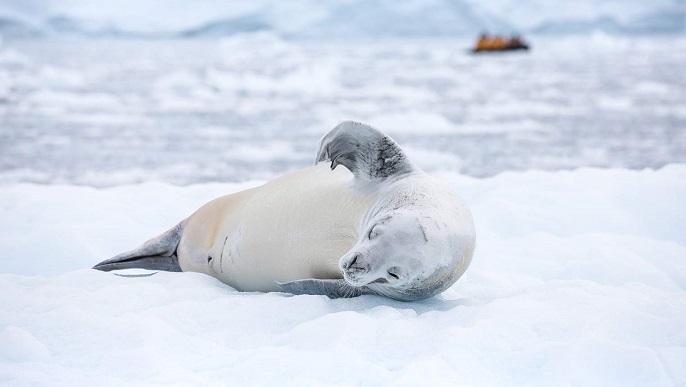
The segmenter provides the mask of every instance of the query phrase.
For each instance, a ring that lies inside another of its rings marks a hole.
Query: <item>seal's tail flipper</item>
[[[103,271],[107,271],[136,268],[151,270],[157,270],[177,272],[182,271],[180,267],[176,253],[186,221],[184,220],[166,232],[146,242],[138,248],[128,252],[121,254],[97,264],[92,268]]]
[[[171,256],[150,256],[142,257],[120,258],[117,256],[97,264],[92,268],[101,271],[109,271],[138,268],[137,269],[157,270],[175,272],[182,272],[175,254]]]

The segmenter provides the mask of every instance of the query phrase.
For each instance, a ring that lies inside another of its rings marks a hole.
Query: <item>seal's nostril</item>
[[[356,254],[353,259],[348,266],[349,267],[353,266],[356,263],[359,256],[359,254]]]

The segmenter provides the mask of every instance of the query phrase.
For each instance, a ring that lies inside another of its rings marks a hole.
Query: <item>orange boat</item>
[[[508,38],[498,35],[490,36],[484,33],[479,38],[475,46],[471,51],[475,53],[490,52],[511,51],[516,50],[528,50],[529,47],[518,34]]]

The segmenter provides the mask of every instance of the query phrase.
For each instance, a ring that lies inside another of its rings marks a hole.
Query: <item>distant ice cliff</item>
[[[407,0],[401,1],[379,0],[337,0],[324,2],[313,0],[299,0],[284,2],[273,0],[259,0],[243,4],[231,4],[218,0],[122,0],[115,2],[100,0],[4,0],[0,5],[0,36],[27,38],[61,36],[173,38],[228,36],[236,33],[267,30],[288,38],[323,39],[397,37],[431,37],[472,36],[482,31],[505,33],[575,34],[601,31],[618,34],[684,34],[686,30],[686,0],[581,0],[565,3],[530,0],[493,0],[486,3],[475,0]]]

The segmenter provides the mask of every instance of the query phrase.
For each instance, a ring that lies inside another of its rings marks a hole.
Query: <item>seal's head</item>
[[[451,224],[440,217],[430,217],[412,210],[399,209],[389,213],[381,214],[371,220],[355,246],[339,260],[339,265],[345,280],[350,285],[356,287],[366,287],[374,293],[382,294],[392,298],[407,301],[423,299],[436,295],[449,287],[463,274],[470,262],[474,251],[473,230],[466,230]]]

